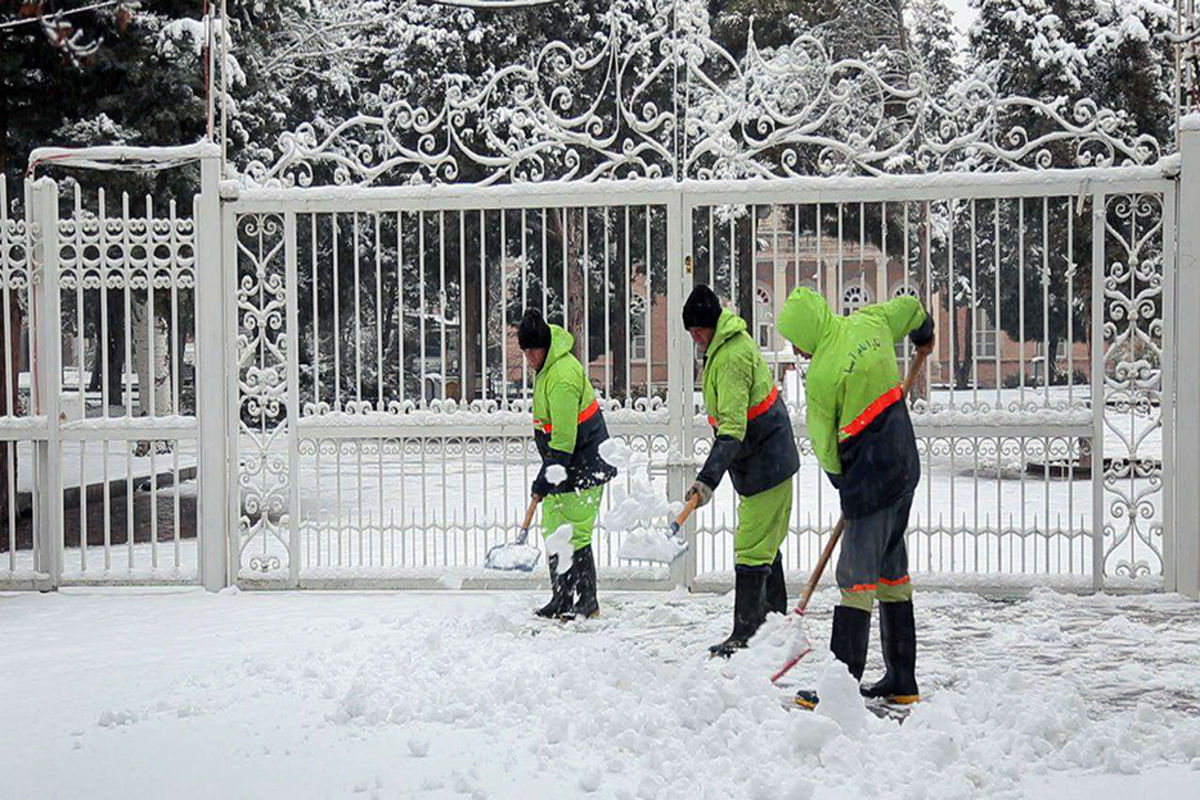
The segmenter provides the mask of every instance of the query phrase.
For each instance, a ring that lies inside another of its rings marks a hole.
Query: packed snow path
[[[393,797],[554,798],[586,795],[617,798],[859,798],[888,797],[1128,797],[1134,788],[1185,797],[1200,784],[1200,607],[1175,596],[1077,597],[1037,591],[1028,599],[1002,602],[969,594],[918,592],[919,673],[926,698],[902,725],[870,715],[853,698],[816,713],[784,710],[766,678],[791,636],[782,617],[772,618],[751,649],[726,662],[707,660],[704,648],[727,634],[732,597],[601,592],[603,618],[565,626],[533,620],[528,611],[545,598],[535,593],[235,593],[79,590],[48,595],[0,595],[0,797]],[[815,598],[810,626],[817,649],[789,678],[833,689],[844,677],[828,670],[827,642],[834,592]],[[868,679],[880,671],[874,632]]]

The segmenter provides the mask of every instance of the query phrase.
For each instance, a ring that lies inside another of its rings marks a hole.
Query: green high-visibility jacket
[[[723,309],[705,356],[703,376],[703,395],[715,436],[714,446],[697,478],[715,489],[727,470],[736,491],[742,495],[753,495],[771,488],[792,476],[798,470],[799,458],[789,416],[783,399],[779,394],[757,345],[747,332],[744,319]]]
[[[804,286],[793,291],[779,313],[778,332],[811,357],[806,377],[807,433],[820,464],[840,490],[843,512],[850,519],[874,513],[915,488],[920,476],[919,461],[895,355],[895,343],[908,334],[918,346],[933,339],[932,320],[916,298],[905,296],[861,309],[847,317],[834,317],[822,295]]]
[[[535,440],[544,464],[533,482],[532,492],[540,496],[584,489],[608,482],[617,472],[599,456],[599,445],[608,438],[607,428],[593,389],[582,365],[572,353],[574,337],[559,325],[550,325],[551,341],[545,361],[535,377],[533,400],[533,419]],[[566,479],[555,483],[547,478],[547,470],[556,463],[566,469]]]

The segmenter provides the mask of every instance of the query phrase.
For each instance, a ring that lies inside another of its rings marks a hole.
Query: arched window
[[[854,284],[844,288],[841,300],[841,312],[843,316],[847,316],[864,307],[872,302],[870,295],[866,287],[861,284]]]

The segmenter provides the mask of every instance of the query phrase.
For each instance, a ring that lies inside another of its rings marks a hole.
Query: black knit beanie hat
[[[539,310],[531,308],[525,310],[517,331],[519,347],[523,350],[538,348],[550,348],[551,334],[549,326],[543,318]]]
[[[684,304],[682,315],[685,328],[690,329],[699,327],[704,328],[716,328],[722,311],[719,299],[713,291],[706,285],[701,284],[695,287]]]

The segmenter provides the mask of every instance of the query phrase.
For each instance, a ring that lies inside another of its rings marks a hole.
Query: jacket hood
[[[723,309],[717,324],[714,335],[706,350],[706,356],[714,352],[720,345],[740,332],[747,330],[747,326],[745,320],[727,309]]]
[[[573,350],[574,338],[572,334],[560,326],[550,323],[551,343],[541,370],[549,368],[556,361]]]
[[[833,322],[833,316],[824,297],[807,287],[801,287],[794,290],[785,303],[779,314],[778,327],[779,333],[805,353],[814,354],[821,340],[831,329]]]

